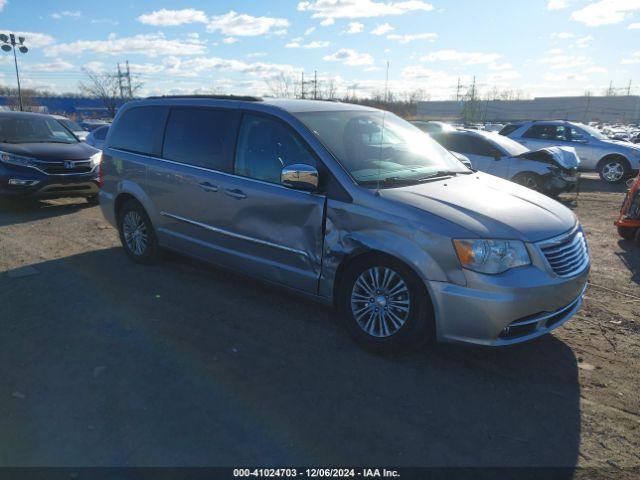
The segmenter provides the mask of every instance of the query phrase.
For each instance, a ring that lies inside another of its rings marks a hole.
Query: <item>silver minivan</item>
[[[283,286],[336,307],[348,330],[363,346],[376,351],[392,351],[421,345],[432,339],[496,346],[512,344],[538,337],[566,322],[580,307],[590,264],[585,236],[574,214],[558,202],[522,186],[486,174],[473,172],[419,129],[390,113],[367,107],[334,102],[263,99],[248,97],[162,97],[130,102],[121,108],[109,131],[103,153],[100,200],[104,216],[118,229],[125,252],[137,263],[154,262],[162,248],[176,251]]]

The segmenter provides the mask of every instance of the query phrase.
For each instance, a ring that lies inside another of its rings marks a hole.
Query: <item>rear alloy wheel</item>
[[[156,261],[158,254],[158,248],[157,241],[153,227],[146,213],[143,208],[138,202],[133,201],[129,201],[124,204],[120,210],[118,218],[118,226],[121,242],[127,254],[137,263],[148,264]]]
[[[599,165],[598,172],[602,181],[614,184],[619,183],[628,178],[630,171],[628,164],[625,159],[619,158],[604,159]]]
[[[518,174],[514,177],[512,181],[533,190],[538,191],[541,189],[541,184],[539,175],[532,173],[526,172]]]
[[[345,269],[340,286],[338,305],[347,328],[353,337],[366,348],[373,351],[386,353],[407,349],[421,345],[433,337],[434,332],[432,311],[426,290],[420,279],[406,266],[392,258],[382,255],[368,255],[361,259],[357,259]]]

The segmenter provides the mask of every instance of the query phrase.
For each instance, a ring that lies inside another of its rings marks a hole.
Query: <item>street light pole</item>
[[[16,39],[15,34],[11,33],[8,37],[6,34],[0,34],[0,42],[2,42],[2,46],[0,48],[4,51],[8,51],[13,50],[14,61],[16,72],[17,83],[18,89],[18,94],[20,111],[23,111],[23,104],[22,99],[18,65],[16,51],[16,47],[24,54],[28,52],[28,48],[24,45],[25,37],[18,37],[18,41],[16,44]]]

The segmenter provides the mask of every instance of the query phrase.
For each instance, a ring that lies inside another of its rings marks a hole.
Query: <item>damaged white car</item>
[[[450,151],[464,154],[471,162],[474,169],[518,183],[551,196],[555,196],[575,189],[578,182],[580,161],[574,147],[549,147],[536,150],[530,150],[517,142],[496,133],[471,130],[458,130],[439,134],[432,134],[433,138]]]

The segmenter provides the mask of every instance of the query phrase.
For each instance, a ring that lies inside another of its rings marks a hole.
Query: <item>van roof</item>
[[[175,96],[159,96],[147,97],[147,100],[166,100],[169,104],[172,99],[185,100],[212,100],[218,102],[230,101],[236,103],[236,102],[259,103],[264,105],[268,105],[293,113],[324,111],[352,111],[356,110],[369,111],[374,111],[374,108],[360,105],[335,101],[317,100],[299,99],[265,98],[249,96],[219,95],[179,95]]]

